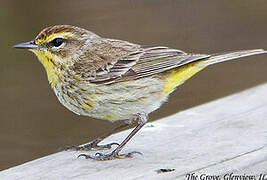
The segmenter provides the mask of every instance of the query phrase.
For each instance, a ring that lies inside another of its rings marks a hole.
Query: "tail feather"
[[[239,58],[248,56],[260,54],[267,53],[267,51],[266,51],[262,49],[255,49],[253,50],[245,50],[230,52],[221,53],[210,55],[212,56],[208,58],[206,62],[207,62],[208,65],[210,65],[222,62]]]

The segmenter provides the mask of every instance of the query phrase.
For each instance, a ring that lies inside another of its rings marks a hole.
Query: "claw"
[[[94,149],[99,150],[111,149],[112,147],[112,145],[116,145],[119,146],[119,144],[114,142],[112,143],[111,143],[103,145],[96,145],[94,148]]]
[[[88,158],[100,161],[111,160],[115,159],[119,159],[132,158],[133,156],[133,154],[138,154],[142,155],[142,153],[135,151],[129,153],[123,154],[119,154],[115,151],[112,151],[114,152],[108,154],[96,153],[95,156],[92,156],[84,154],[80,154],[78,157],[78,158],[81,157],[85,157],[87,160]]]
[[[80,156],[79,154],[77,158],[84,157],[87,159],[92,157],[91,156],[84,154],[80,154]]]
[[[133,154],[137,154],[144,155],[142,153],[137,151],[135,151],[128,153],[124,154],[120,154],[120,156],[118,153],[116,158],[124,159],[125,158],[132,158],[133,156]]]
[[[103,154],[98,152],[98,153],[95,154],[95,156],[103,156]]]

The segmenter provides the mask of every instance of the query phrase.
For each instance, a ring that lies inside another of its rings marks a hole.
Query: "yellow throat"
[[[62,73],[59,68],[55,66],[55,64],[52,59],[55,59],[56,57],[56,56],[47,51],[34,50],[33,52],[34,52],[40,62],[41,62],[45,69],[47,73],[48,80],[51,85],[52,88],[54,88],[57,84],[61,82],[61,77]]]

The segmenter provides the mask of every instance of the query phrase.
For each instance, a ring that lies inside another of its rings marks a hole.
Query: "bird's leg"
[[[116,158],[120,159],[132,157],[132,155],[136,153],[141,154],[140,152],[135,151],[128,153],[123,154],[119,154],[119,153],[122,149],[133,136],[143,127],[147,120],[147,115],[145,114],[138,114],[137,118],[137,122],[138,124],[135,128],[125,139],[115,150],[110,153],[106,154],[98,153],[95,154],[95,156],[92,156],[84,154],[81,154],[77,157],[85,157],[86,159],[91,158],[89,159],[100,160],[111,160]]]
[[[98,150],[109,149],[110,149],[112,145],[118,145],[120,144],[116,143],[115,142],[103,145],[101,145],[97,144],[101,142],[101,141],[115,132],[125,127],[129,126],[129,123],[123,122],[121,125],[113,129],[109,132],[99,137],[84,145],[76,146],[75,145],[71,146],[66,146],[62,149],[67,150],[74,150],[79,151],[77,150],[88,151],[94,149]]]

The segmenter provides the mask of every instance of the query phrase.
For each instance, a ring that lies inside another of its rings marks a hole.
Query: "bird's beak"
[[[12,47],[15,47],[13,48],[24,49],[37,49],[40,47],[36,44],[35,43],[34,41],[29,41],[29,42],[18,44]]]

